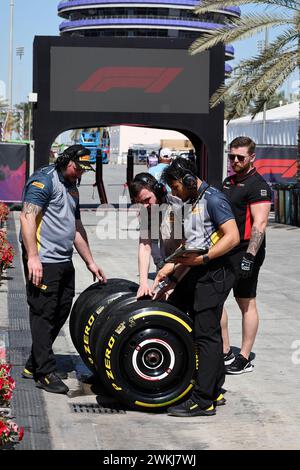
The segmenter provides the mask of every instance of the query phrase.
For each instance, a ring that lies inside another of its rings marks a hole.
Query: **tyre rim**
[[[173,369],[175,364],[175,354],[173,348],[165,341],[159,338],[149,338],[136,345],[135,349],[132,355],[132,366],[138,376],[144,380],[153,382],[162,380],[169,376]]]

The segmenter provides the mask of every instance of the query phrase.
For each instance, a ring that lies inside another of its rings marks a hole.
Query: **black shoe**
[[[168,415],[180,417],[184,417],[205,416],[210,416],[215,415],[216,411],[213,405],[206,409],[201,409],[200,406],[191,399],[188,399],[188,400],[176,406],[168,408],[167,411]]]
[[[235,359],[233,363],[226,367],[226,374],[235,375],[246,373],[252,371],[254,367],[251,363],[250,361],[240,354],[239,354]]]
[[[62,381],[53,371],[52,373],[39,377],[36,382],[36,387],[41,388],[49,392],[62,394],[66,394],[69,390],[69,389]]]
[[[235,358],[235,356],[232,350],[232,348],[230,348],[228,352],[229,353],[223,353],[224,362],[225,366],[229,365],[234,362]]]
[[[28,367],[25,366],[25,367],[22,372],[22,377],[28,379],[33,379],[34,377],[34,375],[33,370]],[[55,374],[61,379],[66,379],[68,378],[68,374],[66,372],[60,371],[55,371]]]
[[[213,403],[215,407],[217,406],[221,406],[226,404],[226,400],[221,392],[215,400],[213,400]]]

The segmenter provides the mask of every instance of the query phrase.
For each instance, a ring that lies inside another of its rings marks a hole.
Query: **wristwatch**
[[[210,259],[208,255],[209,254],[205,254],[202,256],[203,260],[203,265],[205,265],[209,263]]]

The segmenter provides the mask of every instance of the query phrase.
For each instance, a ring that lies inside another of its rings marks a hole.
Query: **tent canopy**
[[[230,122],[227,127],[227,142],[231,142],[236,136],[248,136],[254,140],[257,144],[268,145],[297,145],[297,135],[299,115],[299,102],[295,102],[283,106],[271,109],[266,111],[265,132],[265,142],[263,142],[263,112],[258,113],[253,120],[251,114],[231,121]]]

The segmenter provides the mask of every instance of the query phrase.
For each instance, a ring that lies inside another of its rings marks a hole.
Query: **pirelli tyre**
[[[189,393],[193,386],[193,379],[195,367],[195,356],[192,335],[192,323],[189,317],[174,307],[166,303],[149,301],[134,301],[129,295],[124,298],[115,301],[115,306],[111,305],[109,310],[114,309],[114,313],[107,311],[105,321],[95,325],[93,335],[100,340],[94,342],[94,359],[96,368],[108,390],[120,400],[133,408],[148,410],[157,410],[162,409],[180,400]]]
[[[110,303],[126,294],[130,293],[134,296],[138,288],[137,284],[133,282],[117,278],[115,279],[110,279],[106,285],[98,283],[93,284],[80,294],[73,307],[71,312],[69,324],[70,332],[72,340],[79,354],[86,365],[93,373],[97,373],[91,353],[91,347],[90,343],[91,333],[96,322],[105,311]]]
[[[192,336],[192,323],[189,317],[175,307],[165,303],[146,300],[136,301],[137,284],[115,279],[109,281],[107,286],[96,288],[92,286],[79,297],[72,311],[70,323],[71,335],[79,353],[88,367],[97,374],[109,392],[132,408],[147,410],[160,410],[185,397],[193,387],[193,378],[195,367],[195,357]]]

